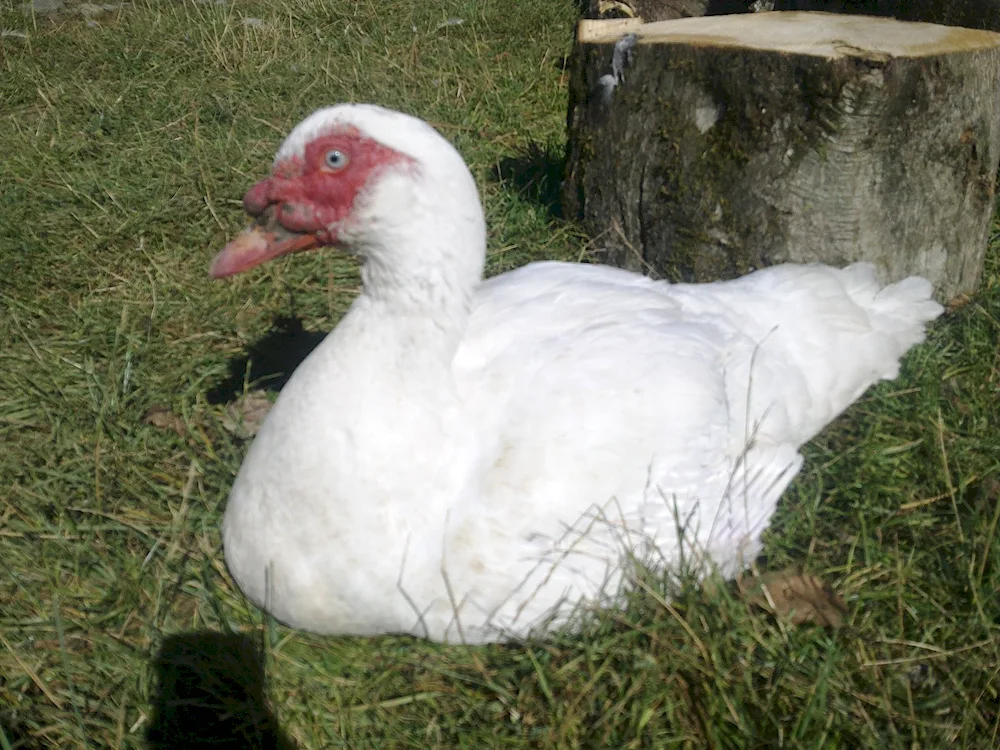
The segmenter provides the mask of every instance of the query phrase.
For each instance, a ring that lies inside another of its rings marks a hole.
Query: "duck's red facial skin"
[[[227,245],[214,261],[211,274],[215,278],[240,273],[281,255],[339,242],[339,226],[351,215],[358,197],[374,175],[388,166],[411,163],[411,158],[361,134],[355,127],[345,127],[320,136],[308,143],[303,154],[277,163],[270,176],[254,185],[244,196],[243,204],[247,214],[264,219],[258,225],[247,230]]]

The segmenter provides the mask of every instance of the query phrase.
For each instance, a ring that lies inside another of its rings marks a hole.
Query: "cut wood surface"
[[[932,279],[942,299],[974,291],[979,283],[991,216],[1000,146],[1000,33],[840,14],[774,12],[690,18],[647,24],[638,19],[581,22],[571,69],[568,161],[563,203],[608,250],[608,261],[678,279],[705,280],[730,277],[784,260],[842,263],[864,259],[874,261],[887,280],[918,273]]]
[[[649,22],[695,16],[774,11],[814,11],[881,16],[916,22],[924,22],[991,30],[1000,30],[1000,0],[589,0],[583,14],[589,19],[633,17]]]

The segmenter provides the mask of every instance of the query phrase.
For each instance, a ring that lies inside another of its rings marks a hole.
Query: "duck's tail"
[[[882,286],[871,263],[856,263],[841,269],[816,264],[772,266],[721,289],[734,311],[742,315],[736,325],[758,343],[750,364],[731,369],[731,400],[750,380],[753,388],[745,409],[751,424],[757,424],[769,412],[763,428],[769,438],[798,445],[814,436],[875,382],[898,377],[902,355],[925,338],[927,324],[942,313],[944,308],[932,299],[932,283],[916,276]],[[733,408],[742,409],[742,400]]]
[[[933,286],[928,280],[915,275],[883,287],[878,281],[874,266],[869,263],[855,263],[841,270],[842,282],[851,300],[866,312],[873,334],[869,353],[872,358],[872,366],[882,379],[891,379],[898,375],[900,358],[912,347],[924,340],[927,324],[942,314],[944,308],[932,298]]]

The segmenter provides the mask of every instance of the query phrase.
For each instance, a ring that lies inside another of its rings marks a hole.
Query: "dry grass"
[[[229,747],[878,747],[997,746],[1000,729],[1000,542],[997,534],[1000,437],[1000,253],[992,250],[983,293],[934,328],[930,340],[907,360],[901,380],[878,388],[808,448],[808,466],[784,501],[768,539],[766,567],[798,566],[831,582],[847,601],[849,623],[839,630],[787,626],[742,601],[730,588],[649,582],[626,611],[595,620],[576,635],[516,648],[443,648],[405,638],[360,640],[305,637],[265,621],[235,591],[222,565],[218,530],[222,505],[245,446],[221,429],[221,405],[242,383],[252,353],[251,378],[274,373],[337,322],[358,283],[355,267],[332,253],[280,264],[225,284],[210,284],[206,270],[215,249],[243,223],[238,202],[291,125],[320,104],[363,99],[410,111],[438,124],[470,161],[485,193],[493,272],[540,257],[578,258],[581,238],[547,211],[566,112],[561,57],[568,51],[575,9],[567,0],[338,3],[296,0],[280,4],[140,0],[89,25],[75,15],[27,18],[16,7],[0,10],[0,27],[27,33],[0,37],[0,184],[4,205],[0,241],[0,644],[0,747],[188,747],[212,740]],[[185,421],[180,435],[142,423],[153,405],[168,407]],[[527,168],[543,179],[525,187]]]

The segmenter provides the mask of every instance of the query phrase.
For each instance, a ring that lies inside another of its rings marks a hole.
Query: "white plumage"
[[[778,500],[803,463],[798,449],[876,381],[896,377],[900,357],[924,337],[925,324],[941,312],[925,279],[912,278],[881,288],[871,267],[777,266],[728,282],[676,286],[605,266],[536,263],[481,283],[486,231],[475,184],[459,154],[429,126],[411,117],[372,106],[344,105],[318,111],[296,128],[279,151],[277,164],[306,157],[311,140],[349,127],[414,161],[408,165],[375,170],[337,230],[340,243],[361,257],[364,289],[340,324],[295,372],[251,447],[232,490],[224,521],[225,555],[234,579],[250,598],[290,625],[321,633],[372,634],[401,631],[441,641],[485,642],[520,638],[563,625],[578,604],[614,606],[632,554],[666,568],[683,558],[731,576],[753,561]]]

